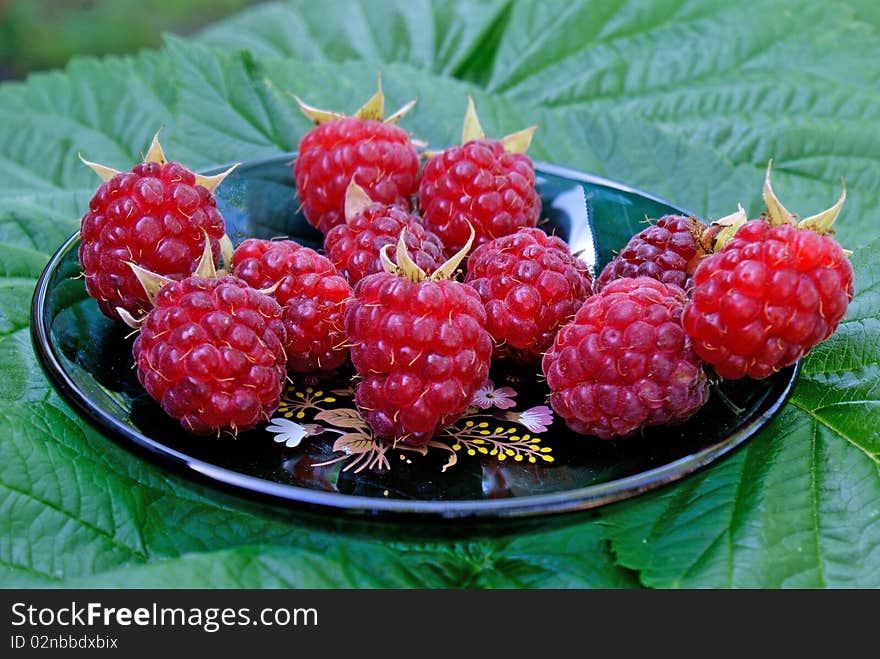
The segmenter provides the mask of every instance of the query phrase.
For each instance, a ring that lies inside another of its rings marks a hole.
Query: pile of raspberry
[[[303,136],[293,170],[299,204],[307,220],[324,234],[323,254],[290,240],[249,238],[236,247],[230,242],[212,192],[228,173],[206,178],[166,159],[156,136],[143,163],[124,173],[85,161],[103,179],[82,222],[80,257],[89,291],[104,314],[141,330],[132,347],[138,376],[146,391],[189,432],[206,435],[237,434],[266,422],[277,409],[288,374],[327,374],[350,362],[356,372],[356,405],[375,436],[396,445],[423,446],[466,413],[494,363],[532,371],[545,380],[550,404],[573,432],[603,439],[627,437],[653,426],[683,423],[708,401],[711,382],[745,377],[764,378],[795,362],[836,330],[854,293],[848,255],[830,235],[844,198],[828,210],[798,222],[774,196],[768,173],[763,190],[768,212],[750,221],[741,210],[708,226],[693,217],[675,214],[657,218],[630,240],[595,278],[562,239],[538,227],[541,211],[533,163],[526,153],[534,128],[496,139],[485,137],[470,99],[460,146],[421,155],[407,132],[396,125],[410,105],[385,119],[381,91],[349,117],[299,104],[316,126]]]

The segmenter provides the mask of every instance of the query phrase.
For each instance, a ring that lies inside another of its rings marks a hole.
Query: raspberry
[[[771,226],[765,220],[752,220],[741,227],[720,252],[707,258],[695,272],[693,298],[685,311],[683,322],[697,352],[722,378],[735,379],[744,377],[763,378],[796,361],[835,331],[853,296],[853,274],[851,266],[842,249],[832,238],[790,225]]]
[[[196,434],[209,434],[226,430],[234,433],[252,428],[263,419],[267,419],[278,407],[285,375],[283,343],[285,331],[281,318],[281,307],[269,297],[249,287],[245,282],[230,276],[214,279],[192,276],[179,281],[172,281],[161,288],[155,298],[155,306],[144,319],[133,347],[139,380],[151,396],[186,429]]]
[[[384,97],[380,86],[378,93],[351,118],[309,107],[297,99],[303,112],[318,125],[300,140],[294,172],[297,191],[305,216],[310,223],[324,233],[344,221],[343,207],[346,188],[352,180],[368,191],[372,198],[381,203],[397,205],[407,210],[411,209],[411,199],[417,191],[419,163],[418,153],[406,132],[393,124],[413,105],[408,105],[387,119],[383,120]]]
[[[705,227],[700,221],[694,218],[678,215],[666,215],[657,220],[655,224],[641,231],[631,238],[624,249],[605,267],[597,280],[597,289],[601,290],[605,285],[614,279],[626,277],[648,276],[663,282],[677,285],[688,292],[692,287],[692,275],[700,260],[706,254],[698,241]]]
[[[226,235],[224,221],[216,207],[213,190],[229,172],[213,177],[198,176],[177,162],[167,162],[158,141],[157,134],[144,162],[124,173],[86,161],[104,180],[89,203],[89,210],[81,220],[79,259],[84,272],[87,291],[97,302],[102,313],[112,319],[120,319],[116,309],[121,308],[138,318],[151,308],[146,293],[128,265],[133,263],[165,277],[179,280],[192,274],[202,254],[206,232],[212,240],[213,254],[219,254],[218,241]]]
[[[763,194],[768,208],[767,220],[751,220],[741,225],[717,253],[706,258],[695,271],[692,300],[685,310],[683,322],[697,352],[724,379],[738,379],[744,377],[763,378],[796,361],[833,333],[842,319],[854,294],[852,266],[840,245],[828,235],[845,199],[845,190],[836,205],[795,225],[794,217],[779,202],[772,190],[769,166]]]
[[[681,325],[681,313],[687,298],[682,288],[646,277],[614,279],[600,292],[585,301],[572,322],[561,328],[552,347],[544,357],[542,367],[552,393],[550,401],[555,411],[563,417],[573,431],[605,439],[628,436],[645,427],[682,422],[698,410],[708,399],[707,379]]]
[[[361,203],[355,204],[346,203],[346,222],[332,228],[325,236],[324,245],[325,252],[341,274],[345,276],[353,286],[365,276],[383,271],[379,254],[382,246],[395,244],[404,228],[406,246],[411,257],[417,265],[429,274],[443,262],[443,245],[438,237],[424,228],[419,218],[401,208],[371,201],[365,197],[366,192],[360,189]],[[349,190],[358,187],[353,183]]]
[[[377,437],[415,446],[425,445],[442,428],[458,419],[466,411],[475,393],[487,380],[493,343],[485,329],[486,316],[479,295],[469,286],[447,279],[464,257],[463,252],[444,264],[429,278],[409,260],[398,255],[398,267],[383,260],[386,267],[397,271],[378,273],[364,278],[355,289],[355,297],[346,314],[345,327],[352,344],[351,353],[353,365],[362,379],[356,391],[356,403]],[[398,249],[406,252],[400,239]]]
[[[513,233],[520,227],[535,227],[541,211],[541,201],[535,189],[535,172],[531,159],[523,153],[527,147],[534,129],[527,129],[498,140],[486,139],[476,117],[470,98],[462,140],[463,146],[450,148],[430,158],[423,169],[418,199],[424,225],[442,239],[448,254],[459,251],[468,239],[471,223],[476,231],[476,245]]]
[[[495,344],[495,357],[510,357],[525,363],[540,361],[540,355],[551,345],[559,327],[570,320],[592,290],[592,279],[585,265],[573,257],[564,241],[537,228],[524,228],[511,235],[495,239],[477,248],[469,258],[465,282],[475,288],[485,304],[487,316],[487,328]]]
[[[248,239],[236,249],[232,262],[234,274],[257,289],[270,289],[277,286],[272,294],[283,308],[283,318],[287,333],[285,345],[288,369],[301,373],[332,370],[339,367],[346,359],[347,353],[343,322],[345,304],[352,294],[351,288],[329,260],[311,249],[290,241],[275,241]]]

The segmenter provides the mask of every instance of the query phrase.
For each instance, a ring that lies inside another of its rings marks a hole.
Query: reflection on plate
[[[354,409],[349,370],[323,379],[295,379],[270,425],[232,438],[202,438],[188,435],[143,392],[132,369],[130,330],[103,317],[84,291],[73,236],[55,254],[40,280],[33,300],[31,329],[37,354],[59,391],[104,432],[127,447],[145,450],[156,460],[217,484],[284,503],[327,508],[342,512],[439,517],[515,517],[585,509],[630,497],[681,477],[713,461],[751,437],[783,405],[796,376],[796,367],[786,368],[767,380],[726,382],[699,413],[680,427],[651,429],[640,436],[609,442],[574,434],[547,408],[547,391],[534,372],[494,365],[491,384],[471,413],[436,438],[439,446],[425,454],[387,449],[362,437],[365,427]],[[536,163],[546,229],[564,238],[583,260],[598,270],[650,218],[681,210],[663,201],[610,181],[547,164]],[[320,235],[297,213],[288,154],[239,167],[218,189],[218,204],[235,244],[247,237],[290,237],[307,246],[321,248]],[[347,446],[350,456],[333,451]]]

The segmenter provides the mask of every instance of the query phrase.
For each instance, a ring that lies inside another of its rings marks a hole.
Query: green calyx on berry
[[[219,245],[221,252],[221,257],[224,268],[220,271],[223,275],[232,271],[232,265],[235,249],[230,238],[229,238],[228,234],[224,234],[222,238],[219,241]]]
[[[386,118],[384,114],[384,95],[381,82],[381,77],[378,78],[377,92],[360,108],[354,113],[353,117],[362,120],[374,120],[389,124],[395,124],[410,111],[417,101],[413,99]],[[291,94],[296,101],[302,113],[317,125],[343,118],[347,115],[338,112],[323,110],[307,104],[301,100],[298,96]]]
[[[217,270],[214,263],[213,251],[211,247],[210,237],[205,232],[205,242],[203,251],[199,261],[192,275],[208,279],[218,278],[226,275],[231,269],[233,249],[230,239],[226,236],[220,241],[224,268]],[[142,287],[151,306],[155,306],[158,293],[166,285],[174,280],[151,271],[131,262],[126,262]],[[126,324],[135,329],[139,329],[146,317],[136,318],[125,309],[117,307],[117,313]]]
[[[452,279],[471,248],[476,235],[473,227],[469,222],[470,230],[470,237],[463,247],[434,271],[430,276],[415,263],[409,254],[405,242],[405,227],[401,232],[396,248],[395,256],[397,263],[391,260],[389,253],[392,245],[386,245],[381,249],[379,254],[384,270],[389,273],[404,277],[415,283]]]
[[[468,104],[464,119],[461,138],[461,146],[475,140],[489,139],[481,126],[472,97],[468,96]],[[530,145],[537,126],[534,125],[505,136],[499,139],[506,153],[525,153]],[[442,153],[442,150],[427,150],[422,152],[422,157],[429,158]]]
[[[463,145],[473,140],[486,139],[486,135],[480,124],[472,97],[468,95],[468,104],[463,125],[461,143]],[[507,153],[524,153],[530,145],[537,126],[531,126],[525,129],[512,133],[499,139]]]
[[[839,215],[846,198],[845,182],[841,179],[842,192],[837,202],[824,211],[800,220],[783,205],[774,192],[771,181],[772,160],[769,160],[762,192],[766,210],[761,216],[772,226],[793,225],[802,230],[810,230],[820,235],[832,235],[834,231],[833,225]],[[738,211],[713,222],[700,239],[701,246],[709,253],[717,252],[734,237],[738,229],[748,221],[748,216],[740,204]],[[850,250],[843,250],[849,254]]]
[[[787,210],[776,196],[771,184],[771,175],[772,159],[768,164],[763,190],[763,198],[767,208],[767,218],[770,225],[795,224],[800,229],[811,230],[821,235],[828,235],[834,233],[833,225],[839,215],[846,198],[846,188],[843,179],[841,179],[842,190],[838,201],[831,207],[819,213],[797,221],[796,216]]]
[[[235,163],[225,171],[215,175],[210,176],[195,174],[196,184],[201,186],[213,193],[220,183],[238,167],[241,163]],[[158,138],[163,128],[160,128],[155,134],[148,150],[143,159],[143,163],[156,163],[163,166],[168,162]],[[81,162],[93,170],[103,181],[107,181],[117,175],[120,171],[85,159],[81,154],[77,154]]]
[[[141,267],[134,263],[128,262],[130,268],[143,288],[146,295],[151,306],[155,306],[156,297],[161,288],[173,280]]]

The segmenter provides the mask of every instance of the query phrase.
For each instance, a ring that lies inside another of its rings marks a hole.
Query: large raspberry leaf
[[[74,418],[71,413],[52,393],[48,402],[11,404],[0,411],[0,431],[7,440],[0,444],[0,487],[3,491],[3,543],[0,552],[0,573],[4,586],[43,586],[59,584],[101,587],[106,585],[212,587],[455,587],[462,586],[623,587],[635,585],[630,572],[613,567],[599,526],[589,523],[545,533],[526,533],[501,540],[466,538],[454,543],[432,540],[391,544],[377,539],[356,539],[327,525],[308,524],[292,515],[287,522],[274,511],[191,484],[135,458]]]
[[[331,62],[358,60],[373,62],[405,62],[423,70],[464,79],[488,78],[498,41],[505,34],[512,7],[510,0],[492,0],[476,3],[469,0],[454,0],[450,2],[413,2],[409,0],[386,0],[380,3],[353,2],[330,5],[310,2],[266,3],[209,27],[200,37],[203,42],[223,48],[231,43],[262,56]]]

